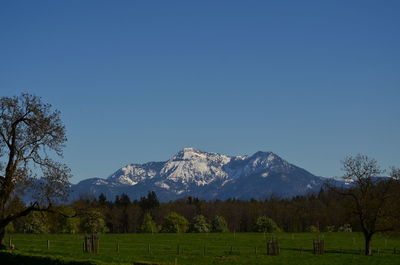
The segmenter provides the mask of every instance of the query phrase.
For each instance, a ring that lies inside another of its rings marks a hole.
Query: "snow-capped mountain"
[[[112,200],[115,196],[123,193],[128,194],[131,199],[136,199],[146,195],[148,191],[155,191],[162,202],[190,196],[208,200],[234,198],[240,199],[261,198],[266,198],[272,195],[276,196],[287,197],[304,194],[313,191],[319,191],[324,182],[325,178],[315,176],[307,171],[289,163],[277,155],[271,152],[257,152],[250,156],[230,156],[208,152],[203,152],[194,148],[184,148],[166,162],[152,162],[144,164],[130,164],[118,170],[106,179],[95,178],[82,181],[72,187],[71,199],[75,199],[82,194],[92,194],[97,196],[102,193]]]

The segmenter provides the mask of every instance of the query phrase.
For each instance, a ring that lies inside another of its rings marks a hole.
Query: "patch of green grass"
[[[53,256],[59,256],[69,259],[98,261],[110,264],[131,264],[136,260],[165,262],[166,263],[188,265],[202,265],[219,264],[224,265],[247,264],[280,264],[284,265],[311,264],[341,265],[346,264],[374,264],[396,265],[400,264],[400,238],[393,236],[376,235],[373,239],[374,256],[370,257],[363,256],[363,238],[361,233],[322,233],[318,234],[308,233],[278,233],[274,234],[252,233],[233,233],[215,234],[108,234],[100,235],[100,254],[83,253],[83,241],[84,235],[34,235],[20,234],[12,235],[12,240],[20,253],[29,253]],[[266,240],[272,237],[277,237],[282,253],[278,256],[267,256],[266,251]],[[312,254],[312,239],[320,238],[325,240],[325,254],[319,256]],[[395,247],[398,254],[392,254]],[[49,248],[47,248],[47,240],[49,240]]]

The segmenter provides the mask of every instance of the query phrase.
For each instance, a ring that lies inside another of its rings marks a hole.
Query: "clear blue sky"
[[[164,161],[184,147],[196,147],[202,150],[232,155],[253,153],[259,150],[271,151],[317,175],[328,176],[340,175],[340,161],[347,155],[362,153],[376,158],[383,167],[400,164],[400,1],[320,1],[121,1],[0,1],[0,90],[3,97],[29,92],[40,96],[62,112],[69,139],[64,158],[74,173],[73,183],[88,177],[106,177],[124,164],[152,161]]]

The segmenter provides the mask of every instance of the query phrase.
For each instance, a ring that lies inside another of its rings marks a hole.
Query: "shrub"
[[[139,232],[144,233],[154,233],[158,232],[158,228],[156,224],[153,220],[151,215],[147,213],[146,213],[143,218],[143,222],[141,226],[139,228]]]
[[[222,216],[217,216],[219,215],[215,216],[211,222],[211,231],[214,232],[229,232],[228,226],[226,221],[224,217]]]
[[[64,221],[60,227],[60,233],[74,234],[79,233],[79,228],[80,220],[78,217],[75,217],[71,218],[65,218]]]
[[[266,233],[280,232],[281,230],[278,226],[271,218],[265,216],[261,216],[257,218],[257,219],[254,226],[254,230],[257,232],[268,232]]]
[[[174,212],[170,212],[165,218],[162,227],[161,232],[168,233],[183,233],[187,232],[189,223],[187,219],[184,217]]]
[[[189,232],[196,233],[206,233],[210,232],[210,225],[207,221],[205,217],[202,215],[199,215],[195,216],[190,224],[189,228]]]
[[[12,222],[10,222],[5,228],[5,232],[8,233],[14,233],[15,231],[14,226]]]
[[[331,226],[326,226],[325,231],[328,232],[334,232],[335,230],[335,226],[333,225]]]
[[[80,232],[80,218],[78,217],[68,217],[71,216],[75,216],[76,214],[75,210],[72,207],[68,206],[60,206],[59,208],[58,206],[58,211],[63,214],[57,214],[53,215],[53,220],[49,222],[52,224],[51,228],[51,232],[54,233],[58,233],[75,234]]]
[[[343,225],[338,228],[338,232],[352,232],[352,228],[350,224],[345,224]]]
[[[35,234],[48,233],[49,231],[49,227],[47,224],[47,219],[45,215],[43,213],[39,212],[31,212],[26,218],[24,221],[22,229],[24,233],[30,233]]]
[[[88,233],[101,233],[108,232],[108,229],[105,224],[104,218],[102,213],[96,210],[92,210],[88,212],[87,212],[83,218],[81,220],[81,228],[83,232]]]
[[[314,233],[318,233],[319,231],[318,227],[313,225],[312,225],[308,227],[308,232]]]

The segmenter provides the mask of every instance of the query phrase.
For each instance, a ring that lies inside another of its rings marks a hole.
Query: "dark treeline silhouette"
[[[205,201],[190,197],[164,203],[159,202],[154,192],[149,192],[148,196],[133,201],[125,194],[118,196],[112,201],[107,198],[102,194],[97,198],[90,196],[83,196],[68,206],[63,206],[63,211],[70,210],[78,213],[77,217],[67,218],[49,213],[41,213],[35,221],[35,216],[26,217],[13,224],[12,231],[30,233],[50,232],[59,233],[96,232],[127,233],[141,232],[145,214],[150,215],[155,225],[161,227],[165,218],[169,213],[174,212],[186,218],[189,222],[201,214],[210,223],[217,216],[221,216],[226,220],[229,231],[244,232],[256,231],[256,224],[257,218],[265,216],[273,220],[281,230],[288,232],[327,231],[336,231],[346,224],[350,224],[354,230],[360,230],[351,213],[352,209],[348,208],[347,198],[335,192],[328,190],[322,190],[317,194],[311,194],[289,198],[281,198],[271,197],[265,200],[258,200],[242,201],[233,199],[223,200]],[[22,202],[15,202],[16,208]]]
[[[102,213],[109,232],[116,233],[130,233],[139,232],[146,213],[151,216],[156,225],[161,227],[165,218],[169,213],[174,212],[186,218],[189,222],[201,214],[209,223],[217,216],[221,216],[226,220],[229,231],[244,232],[255,232],[257,219],[263,216],[268,217],[274,221],[282,231],[291,232],[332,231],[345,231],[351,227],[353,231],[361,231],[360,225],[348,197],[342,195],[335,190],[328,189],[323,189],[317,194],[310,194],[288,198],[271,197],[264,200],[253,199],[248,201],[243,201],[234,199],[206,201],[193,197],[189,197],[169,202],[159,203],[155,192],[149,192],[147,196],[140,199],[131,201],[127,195],[118,196],[112,201],[106,199],[104,195],[100,195],[99,198],[89,197],[79,199],[70,206],[78,212],[86,212],[90,210],[96,210]]]
[[[97,198],[93,196],[83,196],[69,205],[60,207],[63,212],[77,212],[77,217],[69,218],[50,213],[40,213],[22,218],[16,222],[7,230],[11,232],[34,233],[88,233],[99,232],[122,233],[152,232],[165,231],[162,227],[167,216],[171,213],[177,213],[189,222],[195,220],[197,216],[202,216],[210,226],[216,217],[221,217],[226,221],[228,230],[232,232],[258,232],[257,223],[261,217],[267,217],[275,222],[280,231],[291,232],[314,232],[319,231],[323,232],[346,231],[362,231],[348,197],[342,195],[335,190],[329,189],[323,189],[317,194],[310,194],[288,198],[271,197],[264,200],[253,199],[249,201],[243,201],[234,199],[206,201],[191,197],[184,198],[169,202],[159,202],[154,192],[149,192],[147,196],[133,201],[125,194],[119,195],[111,201],[102,194]],[[15,201],[15,207],[23,207],[21,201]],[[146,226],[153,227],[150,231],[142,227]],[[145,222],[153,222],[149,225]]]

